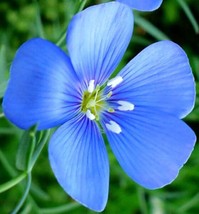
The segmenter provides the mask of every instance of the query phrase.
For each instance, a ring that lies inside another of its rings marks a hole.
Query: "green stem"
[[[31,171],[34,166],[34,165],[38,158],[40,154],[48,139],[50,134],[50,130],[47,130],[45,136],[43,140],[40,141],[42,142],[38,145],[36,150],[35,151],[29,164],[29,169],[27,170]]]
[[[17,174],[16,170],[10,165],[2,151],[0,149],[0,160],[3,166],[11,177],[15,177]],[[30,202],[32,207],[33,207],[35,212],[34,213],[36,214],[40,212],[38,211],[39,209],[33,198],[32,199],[31,195],[28,196],[29,202]],[[21,193],[22,192],[23,194],[22,187],[22,183],[18,183],[20,184],[17,186]],[[27,174],[26,175],[27,177]]]
[[[25,191],[21,199],[15,208],[11,213],[12,214],[16,214],[20,209],[24,203],[27,197],[30,190],[31,184],[31,173],[28,173],[27,182],[26,186]]]
[[[9,181],[5,183],[0,185],[0,193],[1,193],[8,190],[22,181],[27,175],[26,171],[25,173],[24,171],[23,173]]]

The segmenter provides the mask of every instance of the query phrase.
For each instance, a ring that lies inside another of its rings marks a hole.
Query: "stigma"
[[[81,105],[81,110],[84,114],[85,112],[86,117],[91,120],[99,120],[99,115],[101,111],[105,108],[105,101],[107,98],[107,97],[103,95],[103,89],[97,84],[95,87],[95,80],[93,79],[89,81],[88,85],[87,90],[84,91],[83,94]]]

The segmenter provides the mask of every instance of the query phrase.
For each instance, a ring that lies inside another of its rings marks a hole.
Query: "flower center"
[[[88,89],[84,92],[82,100],[81,109],[82,112],[86,113],[86,115],[89,119],[94,120],[94,119],[99,120],[99,114],[100,112],[104,107],[106,103],[105,102],[106,97],[103,96],[102,91],[102,90],[98,84],[95,88],[94,84],[94,80],[90,80],[89,84]]]
[[[116,76],[116,77],[112,79],[107,82],[105,87],[103,85],[102,86],[96,85],[96,88],[95,85],[95,80],[90,80],[86,91],[84,91],[82,99],[81,107],[81,111],[91,120],[99,120],[99,114],[103,111],[109,112],[109,113],[113,114],[117,111],[130,111],[134,110],[134,104],[126,100],[114,100],[114,103],[111,103],[109,99],[112,95],[113,91],[112,92],[113,88],[117,87],[123,80],[124,79],[120,76]],[[116,121],[110,120],[109,121],[105,123],[106,129],[114,133],[119,134],[123,131],[121,127]],[[106,92],[107,93],[103,93],[105,88],[108,89],[109,90],[105,90]]]

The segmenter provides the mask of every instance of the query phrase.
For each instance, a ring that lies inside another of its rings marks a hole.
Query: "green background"
[[[129,214],[169,214],[192,214],[199,213],[199,149],[197,143],[189,160],[181,170],[176,180],[171,184],[161,189],[150,191],[139,186],[130,179],[122,170],[108,147],[111,173],[110,176],[110,186],[109,199],[106,208],[102,213],[111,214],[118,214],[122,213]],[[59,38],[64,38],[68,23],[74,14],[78,11],[81,1],[77,0],[42,0],[38,1],[16,0],[9,1],[1,0],[0,5],[0,102],[1,105],[3,96],[9,76],[9,69],[16,51],[20,45],[29,39],[35,37],[42,37],[60,45],[66,51],[65,41]],[[195,107],[191,114],[184,119],[192,128],[198,137],[199,131],[199,87],[198,83],[199,79],[199,35],[198,28],[194,21],[192,16],[199,21],[199,6],[197,0],[164,0],[162,6],[157,10],[153,12],[134,12],[135,18],[135,27],[133,37],[126,53],[119,67],[119,70],[123,66],[146,46],[159,40],[169,39],[179,44],[186,52],[190,60],[196,82],[197,96]],[[58,184],[53,174],[49,165],[47,149],[47,144],[46,144],[32,171],[32,186],[28,197],[19,213],[23,213],[27,214],[32,213],[86,213],[90,214],[95,212],[89,210],[74,202],[62,189]],[[11,124],[2,116],[0,119],[0,185],[21,173],[16,167],[16,156],[23,132]],[[15,207],[24,193],[25,181],[0,194],[0,214],[10,213]],[[89,1],[86,6],[93,5],[104,1]],[[0,114],[3,110],[0,104]],[[185,8],[181,7],[185,4]]]

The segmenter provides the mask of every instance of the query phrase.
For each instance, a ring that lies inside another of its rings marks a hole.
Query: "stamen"
[[[113,89],[115,87],[123,81],[123,78],[120,76],[116,76],[116,77],[112,79],[107,82],[107,86],[111,86]]]
[[[107,96],[102,96],[101,99],[99,99],[95,102],[98,103],[107,99]]]
[[[88,109],[86,112],[86,116],[91,120],[94,120],[95,119],[95,115],[91,113],[92,112]]]
[[[129,111],[133,110],[135,106],[133,106],[135,105],[131,103],[126,101],[120,101],[116,102],[120,105],[118,108],[119,110],[124,111]]]
[[[120,126],[115,122],[111,120],[110,119],[110,124],[106,123],[105,126],[106,124],[107,129],[117,134],[118,134],[122,131]]]
[[[96,100],[98,95],[99,89],[100,91],[100,87],[101,86],[97,85],[95,91],[96,89],[95,100]]]
[[[94,85],[94,81],[96,80],[90,80],[89,83],[88,88],[88,92],[91,93],[94,91],[95,86]]]
[[[111,97],[113,92],[111,90],[107,95],[106,97],[109,98]]]
[[[112,108],[110,108],[109,107],[108,112],[113,113],[116,111]]]

